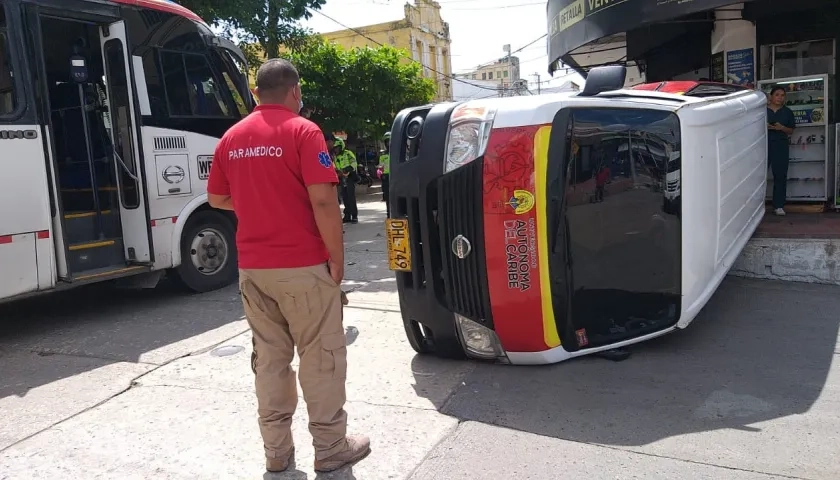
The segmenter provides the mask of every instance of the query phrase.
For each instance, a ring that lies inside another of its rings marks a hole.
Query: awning
[[[686,15],[753,0],[734,1],[730,0],[548,0],[547,10],[549,41],[548,47],[549,65],[549,73],[553,74],[559,65],[559,60],[573,50],[601,38],[635,29],[643,25],[670,20]]]

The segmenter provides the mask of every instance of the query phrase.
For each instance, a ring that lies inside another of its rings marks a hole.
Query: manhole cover
[[[223,346],[215,349],[209,353],[213,356],[221,357],[230,356],[239,353],[245,350],[245,348],[241,346]]]

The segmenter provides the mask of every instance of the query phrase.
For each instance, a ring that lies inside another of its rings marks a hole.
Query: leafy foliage
[[[428,103],[436,93],[433,81],[422,77],[420,64],[405,61],[410,58],[407,53],[389,46],[356,48],[349,50],[323,40],[318,37],[314,37],[297,49],[285,55],[297,68],[300,74],[304,105],[310,113],[310,118],[326,130],[356,132],[363,136],[380,137],[390,129],[395,115],[403,108]]]
[[[302,43],[309,33],[298,24],[298,20],[311,18],[310,9],[320,9],[327,0],[180,0],[179,3],[192,10],[209,23],[225,27],[228,37],[235,33],[246,44],[257,44],[247,49],[246,54],[249,58],[249,65],[259,65],[263,51],[267,58],[275,58],[279,56],[281,44],[293,49]],[[253,49],[258,44],[262,52]]]

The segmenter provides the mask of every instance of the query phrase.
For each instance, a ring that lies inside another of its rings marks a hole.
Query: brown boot
[[[365,457],[370,453],[370,439],[365,436],[347,436],[347,449],[321,460],[315,460],[314,467],[315,471],[321,473],[331,472],[359,461]]]
[[[266,470],[270,473],[277,473],[282,472],[288,469],[290,463],[294,456],[295,451],[294,446],[291,451],[287,456],[280,458],[266,458]]]

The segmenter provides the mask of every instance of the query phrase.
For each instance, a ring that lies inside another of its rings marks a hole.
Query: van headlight
[[[473,161],[485,153],[496,112],[496,109],[472,106],[468,103],[458,107],[453,111],[450,121],[446,145],[446,153],[444,169],[445,174]]]

